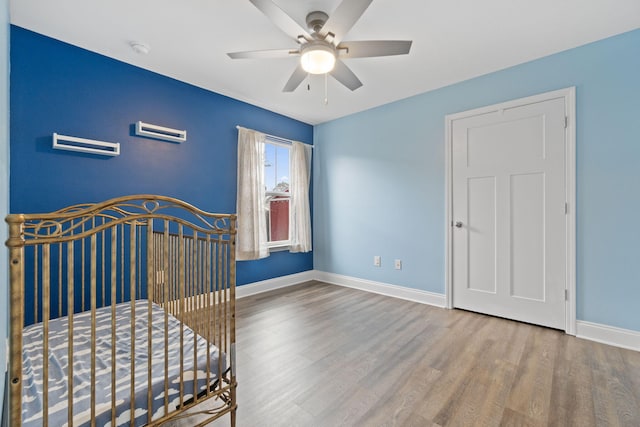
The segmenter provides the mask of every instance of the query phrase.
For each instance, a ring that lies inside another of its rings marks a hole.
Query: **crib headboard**
[[[235,258],[236,216],[232,214],[215,214],[206,212],[175,198],[153,195],[134,195],[112,199],[101,203],[76,205],[50,213],[38,214],[11,214],[6,219],[9,225],[10,293],[10,403],[11,425],[19,425],[22,411],[20,397],[22,393],[22,331],[25,326],[42,323],[45,337],[50,319],[67,316],[73,321],[74,314],[141,299],[154,302],[207,338],[227,354],[234,353],[235,335]],[[213,320],[202,316],[201,312],[212,313],[220,317]],[[46,355],[48,342],[45,338],[43,345]]]

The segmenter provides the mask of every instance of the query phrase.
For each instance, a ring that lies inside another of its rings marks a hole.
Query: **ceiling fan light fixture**
[[[336,62],[336,55],[335,48],[327,43],[311,43],[301,50],[301,66],[307,73],[314,74],[325,74],[333,70]]]

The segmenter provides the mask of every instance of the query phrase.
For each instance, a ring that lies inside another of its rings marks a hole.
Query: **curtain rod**
[[[273,135],[258,131],[238,125],[236,125],[236,129],[243,129],[250,130],[252,131],[261,133],[265,135],[269,138],[274,139],[278,141],[283,142],[288,144],[292,144],[293,140]],[[313,148],[314,148],[314,145],[310,144],[305,144]]]

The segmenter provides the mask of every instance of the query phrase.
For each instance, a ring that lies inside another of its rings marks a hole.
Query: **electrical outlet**
[[[381,266],[381,257],[379,256],[374,256],[374,266],[379,267]]]
[[[402,268],[402,261],[398,259],[396,259],[394,265],[395,265],[395,269],[397,270],[401,270]]]

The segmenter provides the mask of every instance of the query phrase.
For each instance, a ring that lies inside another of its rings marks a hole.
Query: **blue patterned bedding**
[[[68,316],[49,321],[49,426],[67,426],[68,390],[67,380],[68,362]],[[29,427],[42,425],[43,396],[42,327],[40,323],[24,328],[23,335],[23,425]],[[84,426],[90,424],[91,356],[91,316],[90,311],[74,315],[73,323],[74,367],[73,371],[74,383],[74,426]],[[116,304],[116,426],[129,425],[130,419],[131,343],[131,303]],[[111,426],[111,306],[96,310],[96,413],[98,426]],[[147,354],[148,300],[137,300],[135,304],[136,317],[135,368],[135,426],[141,426],[147,423]],[[153,420],[164,416],[164,309],[152,303],[152,372]],[[168,328],[169,334],[168,358],[169,362],[169,412],[174,410],[179,402],[180,350],[180,322],[169,314]],[[184,325],[184,401],[193,396],[194,362],[194,332]],[[207,351],[207,341],[197,334],[197,374],[199,391],[206,389]],[[211,382],[215,380],[218,369],[218,349],[210,343],[210,358]],[[225,368],[223,356],[223,373]]]

